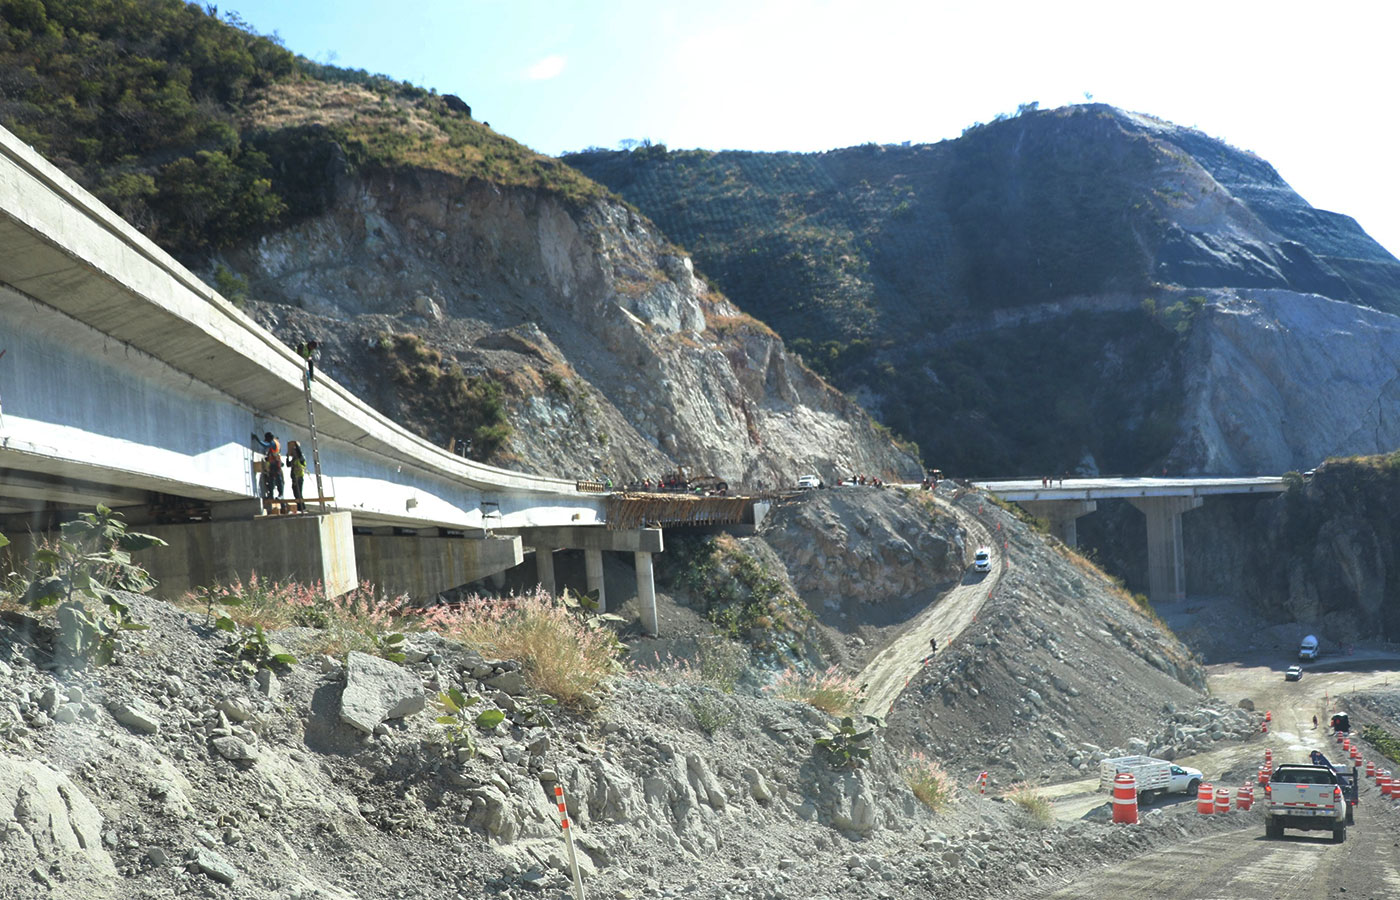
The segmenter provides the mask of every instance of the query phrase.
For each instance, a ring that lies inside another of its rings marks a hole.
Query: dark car
[[[1285,673],[1285,681],[1299,681],[1302,676],[1302,671],[1301,667],[1297,665],[1293,665],[1288,668]]]

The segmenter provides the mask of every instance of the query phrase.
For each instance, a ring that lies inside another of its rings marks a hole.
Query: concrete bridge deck
[[[1022,479],[980,481],[973,484],[1001,499],[1018,503],[1032,515],[1047,520],[1052,531],[1071,547],[1077,544],[1077,519],[1096,510],[1098,499],[1125,499],[1145,514],[1147,523],[1149,597],[1155,601],[1184,599],[1185,593],[1185,567],[1181,515],[1202,505],[1208,496],[1279,493],[1288,489],[1281,476],[1217,476],[1131,477],[1106,478]]]
[[[0,128],[0,371],[0,529],[17,538],[104,502],[173,544],[143,560],[171,591],[257,570],[262,576],[324,581],[327,592],[340,592],[367,578],[389,591],[428,595],[519,564],[537,529],[604,531],[608,495],[581,489],[575,480],[513,472],[463,459],[409,432],[319,372],[312,386],[323,471],[334,480],[335,507],[325,516],[259,516],[251,431],[309,443],[301,358],[13,135]],[[616,545],[636,554],[650,591],[650,557],[661,541],[617,535],[612,542],[591,541],[584,551],[597,554]],[[208,519],[188,524],[146,524],[161,505],[208,508]]]

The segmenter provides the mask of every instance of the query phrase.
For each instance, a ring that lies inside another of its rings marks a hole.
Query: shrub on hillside
[[[952,801],[954,783],[952,778],[940,764],[920,752],[915,751],[910,755],[901,768],[901,773],[906,783],[918,799],[928,808],[935,811],[940,810]]]
[[[531,685],[568,706],[587,707],[595,702],[598,689],[606,678],[620,671],[619,655],[623,648],[613,631],[570,609],[563,601],[542,590],[503,598],[472,596],[457,604],[436,608],[423,614],[422,624],[491,657],[518,660]]]
[[[774,695],[782,699],[805,703],[836,716],[851,715],[856,709],[861,690],[853,677],[841,673],[834,666],[819,674],[808,674],[789,669],[783,671],[771,688]]]

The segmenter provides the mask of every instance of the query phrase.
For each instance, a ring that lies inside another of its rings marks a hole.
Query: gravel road
[[[1002,574],[1001,553],[993,548],[991,571],[987,573],[966,572],[960,583],[908,623],[907,627],[866,665],[858,677],[859,683],[868,685],[861,711],[865,715],[882,718],[887,716],[899,695],[930,654],[929,638],[936,638],[940,650],[947,647],[973,620],[989,595],[995,590]],[[988,529],[971,514],[934,494],[939,509],[955,517],[968,536],[967,545],[969,549],[993,544]]]

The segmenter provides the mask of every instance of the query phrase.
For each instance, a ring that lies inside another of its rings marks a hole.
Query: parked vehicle
[[[816,489],[821,486],[821,482],[818,476],[814,474],[807,474],[799,477],[797,481],[797,487],[802,490]]]
[[[1329,725],[1334,732],[1350,732],[1351,728],[1348,714],[1344,712],[1340,712],[1332,715]]]
[[[1285,681],[1300,681],[1302,674],[1302,668],[1298,665],[1292,665],[1285,671]]]
[[[983,546],[977,549],[974,558],[974,569],[979,572],[989,572],[991,567],[990,556],[990,547]]]
[[[1192,794],[1196,792],[1203,778],[1202,771],[1176,765],[1168,761],[1141,755],[1105,759],[1100,764],[1100,791],[1111,791],[1119,774],[1125,773],[1134,775],[1140,804],[1148,805],[1159,795],[1167,792]]]
[[[1347,826],[1353,819],[1349,809],[1354,803],[1358,784],[1355,769],[1351,770],[1349,781],[1345,781],[1331,765],[1284,764],[1276,768],[1265,788],[1266,803],[1265,832],[1267,838],[1281,838],[1286,828],[1302,830],[1330,830],[1335,843],[1343,843]]]
[[[1318,657],[1319,651],[1319,643],[1318,638],[1314,635],[1308,635],[1301,642],[1298,654],[1299,660],[1314,660]]]

